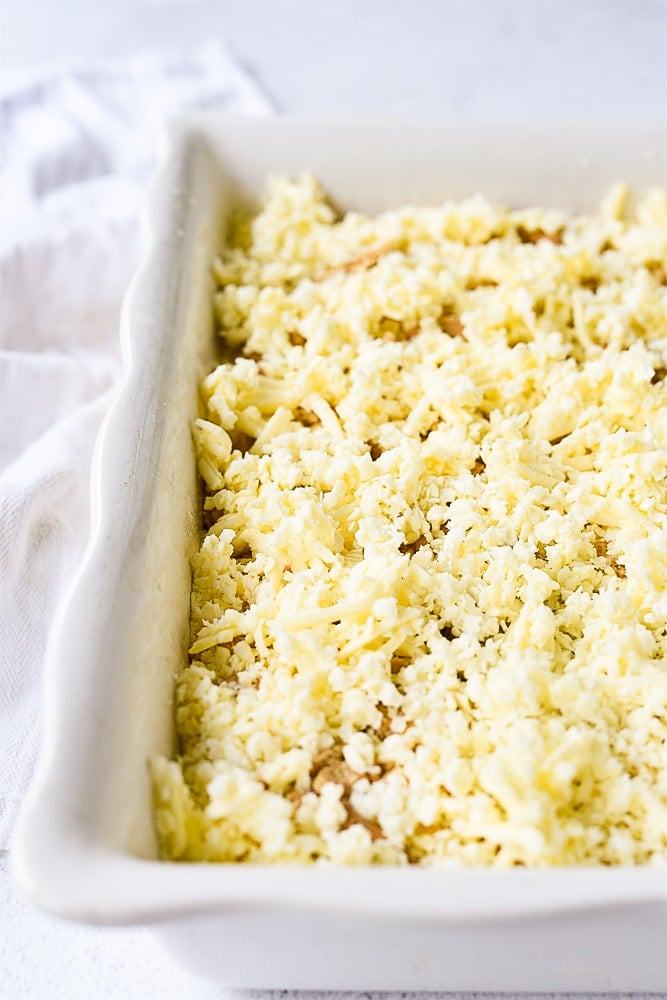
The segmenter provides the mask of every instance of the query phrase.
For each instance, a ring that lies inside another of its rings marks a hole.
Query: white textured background
[[[211,36],[226,38],[284,111],[379,110],[426,110],[473,117],[648,118],[664,117],[667,98],[665,67],[667,36],[665,0],[345,0],[95,0],[0,0],[0,75],[36,65],[127,54],[137,48],[197,44]]]
[[[125,56],[144,48],[193,46],[213,36],[224,39],[282,111],[432,111],[474,119],[642,119],[667,123],[667,0],[470,0],[219,0],[53,0],[0,0],[0,85],[35,69]],[[6,874],[6,857],[0,854],[0,997],[9,1000],[98,1000],[144,1000],[182,998],[197,1000],[236,996],[192,978],[170,963],[145,929],[100,930],[71,926],[33,912],[15,894]],[[251,994],[263,1000],[284,1000],[286,993]],[[468,994],[482,1000],[491,994]]]

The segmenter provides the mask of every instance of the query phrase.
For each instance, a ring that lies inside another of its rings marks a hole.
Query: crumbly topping
[[[204,538],[194,565],[191,661],[178,677],[176,717],[181,749],[178,760],[153,762],[158,827],[165,857],[263,862],[411,863],[443,866],[662,863],[667,855],[667,293],[667,192],[651,191],[630,216],[624,189],[613,190],[596,216],[575,217],[547,209],[505,210],[478,197],[433,208],[404,208],[372,218],[353,212],[338,219],[315,179],[272,179],[263,209],[215,264],[220,335],[237,356],[212,371],[201,386],[206,412],[193,431],[205,490]]]

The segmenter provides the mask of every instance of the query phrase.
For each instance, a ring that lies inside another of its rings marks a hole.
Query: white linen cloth
[[[42,662],[51,616],[86,542],[88,527],[88,478],[93,443],[119,373],[118,316],[123,293],[137,260],[139,245],[137,218],[164,122],[179,110],[207,107],[251,113],[271,111],[270,104],[250,77],[220,45],[211,42],[188,54],[148,54],[126,63],[51,75],[28,81],[0,97],[0,851],[6,848],[13,821],[33,771],[39,747]]]

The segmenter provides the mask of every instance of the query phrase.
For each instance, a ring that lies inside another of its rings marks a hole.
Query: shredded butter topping
[[[193,430],[205,490],[205,534],[194,567],[191,659],[176,682],[179,759],[153,761],[157,824],[167,858],[259,862],[414,863],[433,866],[663,863],[667,855],[667,333],[667,192],[652,191],[630,212],[624,188],[613,189],[596,215],[578,216],[537,208],[511,212],[477,197],[455,204],[337,217],[316,180],[273,178],[260,214],[237,224],[229,246],[215,265],[219,331],[230,357],[202,383],[205,413]]]

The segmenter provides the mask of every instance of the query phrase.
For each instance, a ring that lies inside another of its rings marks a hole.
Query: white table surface
[[[471,119],[636,119],[667,122],[667,0],[512,0],[356,0],[220,0],[117,0],[41,2],[37,0],[0,0],[0,84],[37,68],[127,55],[144,48],[193,46],[213,36],[225,40],[282,111],[432,111]],[[147,929],[95,929],[62,923],[33,910],[16,894],[7,874],[7,857],[0,852],[0,997],[10,1000],[104,999],[137,1000],[184,998],[199,1000],[231,995],[217,986],[195,980],[165,957]],[[263,1000],[289,995],[261,993]]]

